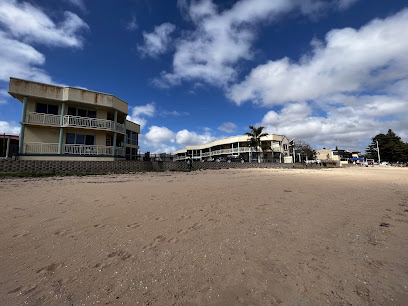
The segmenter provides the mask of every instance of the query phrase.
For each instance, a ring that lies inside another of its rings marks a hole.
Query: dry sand
[[[0,305],[120,305],[352,305],[408,305],[408,168],[377,168],[363,168],[306,170],[268,169],[194,171],[190,173],[177,172],[33,179],[3,179],[0,186]]]

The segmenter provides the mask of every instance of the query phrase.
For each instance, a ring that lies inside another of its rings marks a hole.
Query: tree
[[[386,134],[379,134],[372,138],[372,142],[366,149],[366,154],[367,158],[374,159],[378,159],[377,144],[377,140],[380,153],[380,157],[382,161],[395,162],[399,161],[404,162],[408,160],[408,143],[404,143],[399,136],[397,136],[390,128]]]
[[[295,142],[295,151],[296,153],[300,153],[303,158],[306,159],[312,160],[316,158],[316,151],[307,143],[303,141],[300,140]]]
[[[261,146],[261,137],[263,137],[269,135],[266,133],[262,133],[264,128],[264,127],[261,126],[257,128],[251,125],[249,126],[250,132],[249,132],[244,133],[249,137],[248,141],[249,147],[254,148],[257,153],[258,151]],[[261,161],[260,157],[261,157],[259,153],[258,156],[258,163],[262,162]]]

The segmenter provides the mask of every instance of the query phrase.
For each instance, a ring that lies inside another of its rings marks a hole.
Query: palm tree
[[[251,125],[249,126],[250,132],[249,132],[244,133],[249,137],[248,142],[248,143],[251,148],[255,148],[255,151],[258,152],[258,150],[261,146],[261,137],[269,135],[266,133],[262,133],[262,132],[264,128],[265,127],[261,126],[257,128]],[[258,155],[258,163],[260,163],[261,162],[260,155],[259,153]]]

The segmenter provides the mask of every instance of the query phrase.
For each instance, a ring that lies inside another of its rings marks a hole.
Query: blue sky
[[[142,126],[139,146],[141,151],[170,152],[188,145],[203,143],[216,139],[245,133],[250,125],[264,125],[267,132],[281,134],[311,143],[316,148],[337,146],[347,149],[363,151],[372,137],[391,128],[406,141],[408,140],[408,2],[400,0],[387,1],[377,0],[202,0],[198,1],[126,0],[58,0],[0,0],[0,133],[18,133],[22,104],[7,94],[9,76],[49,83],[82,87],[115,95],[129,103],[129,117]]]

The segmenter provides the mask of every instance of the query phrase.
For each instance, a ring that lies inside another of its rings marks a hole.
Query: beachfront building
[[[290,155],[289,141],[286,136],[282,135],[270,134],[261,138],[262,149],[256,150],[255,148],[251,148],[248,143],[249,138],[245,135],[234,136],[232,137],[220,139],[203,145],[198,145],[186,146],[186,148],[173,152],[174,156],[173,161],[183,161],[189,158],[196,160],[204,161],[213,158],[225,158],[226,160],[231,156],[241,156],[246,161],[258,161],[258,154],[261,154],[261,161],[266,162],[292,163],[292,158]]]
[[[75,87],[51,85],[14,78],[10,78],[9,94],[23,103],[19,147],[19,160],[110,160],[135,159],[139,148],[138,143],[138,135],[140,131],[140,125],[127,120],[128,104],[122,100],[113,95]]]
[[[353,156],[351,152],[347,150],[333,149],[328,149],[324,148],[322,149],[316,150],[316,159],[321,160],[328,160],[335,161],[339,162],[340,166],[342,164],[347,164],[349,163],[349,159]]]

